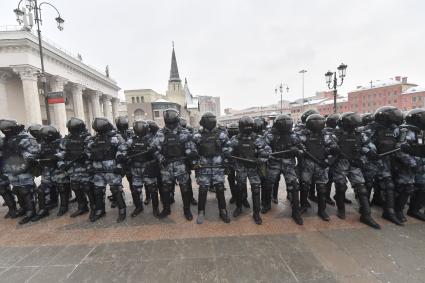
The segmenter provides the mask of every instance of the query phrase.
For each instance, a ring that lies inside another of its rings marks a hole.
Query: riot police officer
[[[247,184],[247,178],[250,180],[251,188],[253,207],[253,218],[256,224],[262,224],[262,220],[260,214],[261,204],[260,197],[261,183],[259,171],[266,162],[271,151],[270,147],[265,143],[263,139],[253,132],[254,123],[252,118],[245,116],[239,120],[239,134],[231,139],[229,143],[230,149],[226,154],[226,158],[233,158],[235,162],[235,167],[237,184],[236,197],[236,208],[232,215],[235,217],[241,215],[243,202],[243,193]],[[234,156],[230,156],[231,152],[233,152]]]
[[[162,218],[168,216],[171,212],[170,206],[171,202],[170,195],[176,179],[179,184],[182,197],[184,214],[185,218],[190,221],[193,217],[190,208],[191,194],[189,188],[189,175],[186,166],[186,158],[194,159],[197,158],[197,152],[191,136],[188,130],[181,127],[179,123],[179,113],[174,109],[168,109],[163,112],[165,125],[163,129],[158,130],[153,142],[156,149],[155,155],[160,163],[161,168],[162,190],[162,195],[164,207],[159,216]]]
[[[133,218],[143,211],[142,196],[142,190],[144,184],[146,193],[152,201],[153,211],[154,216],[159,216],[158,203],[159,200],[158,195],[157,176],[159,169],[158,162],[154,156],[155,150],[152,146],[153,135],[150,132],[149,124],[145,121],[136,121],[133,125],[134,135],[127,140],[128,156],[131,172],[133,186],[131,188],[131,192],[135,208],[131,215]]]
[[[57,155],[61,138],[59,131],[54,126],[43,126],[40,130],[39,134],[40,146],[40,152],[38,162],[42,170],[41,178],[41,182],[37,189],[37,196],[39,209],[36,216],[31,221],[37,221],[49,215],[49,209],[47,206],[47,195],[56,190],[56,185],[59,178],[66,179],[65,173],[57,168],[58,159]]]
[[[73,117],[68,120],[67,125],[66,124],[69,133],[60,141],[59,148],[58,158],[59,156],[58,166],[60,170],[64,171],[68,174],[71,187],[75,194],[78,206],[78,210],[71,214],[71,217],[75,217],[87,213],[89,210],[87,202],[87,196],[89,200],[91,212],[90,217],[93,217],[94,211],[94,193],[91,183],[91,173],[92,169],[91,164],[88,158],[87,146],[91,139],[91,136],[86,127],[84,121],[78,118]],[[68,188],[64,182],[59,182],[57,185],[60,198],[60,207],[57,215],[60,216],[64,215],[68,211],[69,203],[69,192]]]
[[[228,203],[233,204],[235,201],[236,179],[235,171],[233,166],[228,166],[226,169],[227,177],[230,189],[231,195],[231,197]],[[237,123],[231,123],[226,126],[226,129],[230,140],[233,136],[237,136],[239,132]],[[227,160],[227,162],[232,162],[232,160]]]
[[[297,224],[302,225],[303,221],[300,214],[299,193],[299,184],[295,170],[296,162],[295,157],[300,155],[300,142],[296,136],[292,131],[293,121],[290,116],[281,114],[274,121],[272,130],[265,134],[266,143],[271,147],[273,153],[271,155],[268,162],[268,173],[266,181],[266,190],[262,196],[262,213],[268,212],[271,208],[271,197],[272,189],[276,182],[276,180],[280,174],[284,175],[288,194],[291,194],[292,213],[292,217]]]
[[[337,125],[337,121],[339,120],[340,116],[339,114],[335,113],[328,115],[325,120],[325,124],[324,133],[328,136],[332,136],[334,132]],[[329,178],[327,186],[326,199],[327,204],[334,206],[336,204],[335,203],[331,198],[332,176],[332,168],[329,168]]]
[[[410,196],[410,204],[408,214],[420,220],[424,220],[423,215],[420,211],[422,207],[421,198],[423,194],[423,189],[425,181],[424,172],[424,164],[423,137],[422,128],[425,128],[422,124],[423,109],[415,109],[408,112],[406,116],[406,123],[400,127],[400,133],[398,137],[398,145],[402,151],[396,153],[395,160],[396,166],[394,175],[396,184],[397,196],[395,204],[395,210],[398,219],[403,222],[407,221],[403,211]]]
[[[328,177],[328,172],[329,170],[327,161],[326,144],[333,141],[330,139],[328,134],[323,131],[325,124],[325,118],[319,114],[310,114],[306,120],[306,128],[298,132],[298,137],[301,141],[304,149],[304,153],[303,157],[300,161],[301,191],[301,200],[302,213],[310,206],[307,199],[307,193],[314,183],[317,193],[318,211],[317,213],[320,218],[325,221],[329,221],[330,218],[326,211],[326,200]]]
[[[18,195],[18,199],[22,199],[22,204],[25,210],[25,217],[19,221],[19,224],[27,224],[35,215],[34,193],[35,187],[34,178],[30,172],[32,164],[34,164],[37,157],[40,151],[40,148],[35,139],[23,129],[25,127],[14,120],[1,119],[0,122],[0,130],[5,135],[3,147],[3,173],[7,176],[10,183],[13,187],[14,192]]]
[[[15,199],[11,189],[10,184],[6,175],[3,174],[3,168],[4,160],[3,162],[4,155],[3,151],[4,139],[1,135],[0,137],[0,194],[3,198],[5,204],[8,208],[8,211],[4,217],[7,218],[16,218],[24,215],[25,213],[23,209],[22,209],[18,212]]]
[[[216,116],[210,112],[207,112],[201,117],[200,124],[203,128],[194,135],[193,140],[197,147],[199,157],[195,165],[196,175],[196,179],[199,186],[198,205],[198,212],[197,223],[201,225],[204,221],[206,200],[208,191],[211,186],[213,186],[215,190],[217,198],[220,218],[226,223],[231,222],[227,212],[225,199],[223,156],[223,151],[227,150],[228,137],[225,131],[222,130],[217,127],[217,123]]]
[[[189,181],[188,181],[190,196],[191,201],[190,201],[192,205],[196,205],[198,204],[195,198],[194,199],[192,182],[191,173],[191,164],[189,159],[186,159],[186,167],[188,171],[189,177]],[[184,119],[180,117],[179,120],[180,126],[185,129],[187,129],[191,136],[192,134],[193,136],[193,128],[187,123],[186,119]],[[174,198],[175,188],[175,186],[174,185],[172,194]]]
[[[92,164],[94,172],[93,178],[95,202],[96,211],[92,220],[94,222],[105,215],[105,210],[104,203],[106,186],[109,185],[112,194],[117,204],[118,210],[118,215],[117,222],[119,223],[125,220],[126,216],[126,207],[122,185],[123,165],[126,161],[127,147],[123,138],[115,131],[113,126],[107,118],[103,117],[98,117],[93,120],[92,127],[96,132],[88,146],[89,154]]]
[[[333,154],[338,156],[337,160],[333,165],[333,173],[332,177],[335,184],[336,192],[336,201],[338,212],[337,216],[342,219],[345,219],[345,205],[344,201],[347,188],[347,177],[350,182],[358,197],[360,208],[360,221],[365,224],[376,229],[380,229],[379,224],[375,222],[371,215],[367,189],[364,184],[365,182],[361,169],[364,164],[362,158],[362,149],[367,146],[363,140],[361,134],[355,130],[361,125],[361,117],[357,113],[351,112],[347,112],[342,114],[338,122],[338,128],[334,134],[334,139],[337,143],[333,143],[328,146],[328,151]]]

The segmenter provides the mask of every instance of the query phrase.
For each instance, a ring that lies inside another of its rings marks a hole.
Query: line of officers
[[[143,205],[152,202],[153,216],[160,218],[167,217],[171,212],[176,183],[180,187],[183,204],[183,214],[188,221],[192,220],[191,205],[198,205],[197,224],[203,224],[208,191],[215,191],[218,203],[219,217],[226,223],[231,222],[226,206],[224,181],[227,174],[231,195],[230,203],[235,203],[234,217],[241,215],[244,208],[249,208],[247,183],[249,179],[252,201],[253,219],[256,224],[262,224],[261,215],[270,211],[272,201],[276,203],[279,180],[284,177],[293,220],[299,225],[303,224],[302,214],[311,208],[309,200],[317,203],[317,215],[324,221],[331,220],[326,211],[327,204],[336,205],[338,218],[345,219],[347,181],[351,184],[359,204],[360,221],[376,229],[381,228],[371,216],[371,203],[383,208],[382,218],[401,226],[406,220],[403,210],[410,199],[407,215],[425,221],[423,210],[425,200],[425,150],[423,132],[425,128],[425,109],[419,108],[404,113],[392,106],[383,106],[374,113],[359,114],[352,112],[330,115],[325,118],[312,109],[304,112],[299,123],[294,125],[291,116],[280,114],[269,129],[265,120],[242,117],[237,124],[230,124],[225,127],[218,126],[215,115],[206,112],[200,119],[201,128],[195,131],[180,118],[177,110],[167,109],[164,113],[165,128],[160,129],[154,121],[135,121],[131,130],[126,117],[116,118],[116,129],[108,119],[101,117],[95,118],[92,124],[95,134],[91,136],[83,120],[72,118],[67,123],[69,134],[63,137],[54,126],[31,125],[27,130],[14,120],[0,119],[0,131],[5,135],[0,140],[0,194],[9,210],[5,218],[21,218],[19,224],[37,221],[49,215],[49,210],[59,206],[57,216],[67,214],[72,190],[78,203],[77,210],[69,216],[75,217],[88,213],[91,223],[105,216],[105,190],[109,185],[111,206],[118,208],[118,223],[126,219],[126,205],[122,183],[124,175],[128,179],[134,208],[130,216],[135,217],[143,211]],[[193,169],[199,187],[198,202],[193,196],[191,173]],[[41,184],[36,188],[34,176],[41,176]],[[334,202],[330,196],[333,183],[335,187]],[[146,198],[143,203],[143,186]]]

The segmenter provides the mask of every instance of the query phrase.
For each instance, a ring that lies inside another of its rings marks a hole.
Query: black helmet
[[[319,114],[319,112],[317,110],[313,109],[309,109],[302,113],[301,118],[301,122],[304,123],[305,123],[308,117],[309,116],[313,114]]]
[[[306,127],[313,132],[314,132],[318,133],[324,129],[325,125],[325,118],[319,114],[312,114],[308,116],[306,120]]]
[[[253,119],[252,118],[248,116],[243,116],[245,117],[240,118],[238,127],[240,132],[243,133],[248,134],[252,132],[253,131],[254,123]]]
[[[166,109],[163,113],[164,121],[167,128],[173,129],[177,127],[179,123],[179,114],[177,110],[173,109]]]
[[[24,125],[21,124],[14,120],[5,119],[1,119],[0,122],[0,129],[6,137],[10,137],[18,134],[19,133],[24,129]]]
[[[325,122],[326,126],[330,128],[336,128],[337,124],[337,122],[340,118],[340,115],[336,113],[335,113],[327,116]]]
[[[96,132],[101,133],[106,133],[112,130],[113,130],[113,126],[107,118],[103,117],[97,117],[93,120],[92,127]]]
[[[289,115],[283,114],[279,114],[275,119],[273,125],[273,127],[281,133],[286,133],[291,131],[293,126],[293,120]]]
[[[239,131],[238,124],[236,123],[231,123],[226,126],[229,137],[234,137],[232,136],[238,135]]]
[[[44,126],[40,129],[39,134],[40,134],[40,138],[46,141],[52,141],[57,139],[61,136],[58,130],[54,127],[49,125],[50,126]]]
[[[405,120],[406,120],[406,123],[417,127],[422,130],[425,130],[425,109],[423,108],[415,108],[417,109],[413,109],[407,112]]]
[[[352,112],[346,112],[342,114],[338,122],[338,127],[346,131],[352,131],[356,128],[362,125],[362,118],[358,113]]]
[[[203,114],[200,121],[200,124],[202,127],[211,131],[212,130],[216,127],[217,123],[216,117],[213,113],[209,112],[207,112]]]
[[[375,111],[374,118],[375,122],[385,126],[390,126],[393,124],[399,125],[402,124],[403,120],[403,114],[400,110],[393,106],[382,106]]]
[[[159,127],[158,125],[155,121],[151,120],[147,120],[148,126],[149,124],[150,131],[152,134],[156,134],[156,133],[159,129]]]
[[[39,134],[40,130],[42,127],[42,125],[38,124],[31,124],[27,129],[27,130],[34,138],[38,139],[40,138]]]
[[[129,121],[127,116],[120,116],[115,119],[115,123],[117,128],[119,131],[123,131],[128,130],[129,126]]]
[[[86,126],[84,121],[78,118],[74,117],[73,117],[69,119],[66,126],[67,126],[68,130],[71,134],[76,133],[74,134],[78,134],[86,130]]]
[[[362,119],[362,125],[365,126],[373,122],[374,120],[374,115],[371,113],[365,113],[361,115]]]
[[[266,122],[264,118],[260,117],[258,117],[254,119],[254,132],[261,134],[263,130],[264,130],[266,126]]]
[[[133,124],[133,129],[136,135],[140,137],[142,137],[148,134],[150,130],[149,128],[149,124],[145,121],[135,121]]]
[[[187,128],[187,123],[186,119],[180,117],[179,119],[179,123],[181,127],[186,128]]]

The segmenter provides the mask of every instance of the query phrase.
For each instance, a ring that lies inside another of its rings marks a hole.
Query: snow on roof
[[[401,84],[402,84],[402,82],[401,80],[397,80],[393,78],[389,78],[389,79],[380,80],[376,80],[368,83],[367,85],[359,86],[356,89],[356,91],[363,90],[371,89],[373,88],[377,88],[394,85]]]
[[[425,92],[425,85],[418,85],[420,86],[416,86],[409,88],[404,92],[402,94],[416,93],[419,92]]]
[[[169,101],[161,98],[156,100],[155,99],[154,103],[172,103]]]
[[[328,100],[321,102],[320,105],[326,105],[333,104],[334,102],[334,100],[332,99],[328,99]],[[348,101],[348,98],[346,97],[340,97],[342,98],[337,98],[337,103],[343,103]]]

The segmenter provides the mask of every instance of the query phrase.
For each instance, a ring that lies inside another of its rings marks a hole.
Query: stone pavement
[[[379,232],[358,223],[357,204],[349,207],[346,221],[337,220],[335,208],[328,208],[332,220],[328,223],[321,221],[312,209],[305,217],[305,226],[298,226],[292,222],[283,188],[279,195],[279,205],[275,205],[270,213],[263,217],[263,225],[259,226],[253,223],[250,211],[226,225],[218,219],[217,204],[214,194],[209,194],[206,221],[203,225],[197,225],[194,221],[188,222],[183,218],[180,196],[177,192],[172,215],[167,220],[156,220],[151,214],[151,205],[147,206],[142,214],[134,219],[129,217],[125,223],[115,224],[117,210],[108,210],[107,217],[95,224],[89,223],[86,215],[76,219],[52,216],[38,223],[18,227],[15,220],[0,219],[0,282],[198,282],[372,282],[425,282],[425,225],[410,218],[406,227],[398,227],[381,219],[379,209],[374,209],[375,218],[384,226]],[[127,193],[129,212],[132,208],[129,193]],[[2,207],[0,212],[3,216],[6,209]]]

